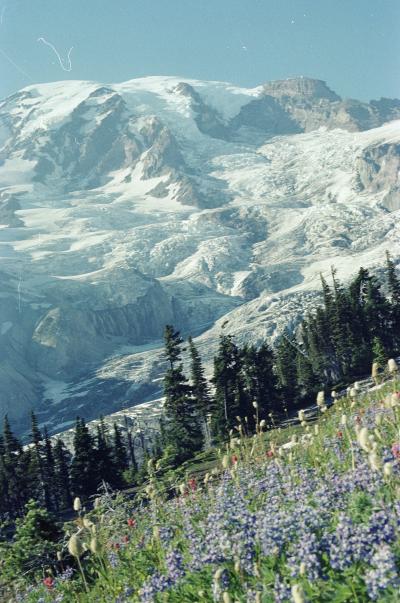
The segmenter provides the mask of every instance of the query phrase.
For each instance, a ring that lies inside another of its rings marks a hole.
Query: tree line
[[[198,353],[190,337],[191,374],[189,381],[184,374],[181,354],[183,341],[179,334],[170,325],[165,329],[166,355],[169,365],[164,378],[166,427],[164,437],[164,451],[178,464],[203,447],[208,438],[217,443],[227,438],[229,432],[240,422],[249,435],[254,431],[256,421],[264,420],[267,427],[271,427],[285,415],[314,401],[317,391],[343,386],[367,374],[373,362],[383,371],[388,358],[400,354],[400,281],[393,261],[387,252],[384,282],[364,268],[346,285],[341,284],[332,268],[330,285],[321,275],[322,302],[306,315],[296,332],[284,331],[273,350],[265,343],[258,347],[251,345],[239,346],[231,335],[221,334],[212,379],[207,383]]]
[[[163,381],[165,402],[160,431],[151,449],[143,452],[157,461],[159,467],[175,467],[203,449],[226,440],[230,431],[240,422],[245,432],[251,435],[258,421],[264,420],[266,427],[271,427],[285,415],[313,401],[317,391],[346,384],[368,373],[373,361],[383,368],[388,358],[400,354],[400,281],[392,259],[387,255],[384,283],[362,267],[350,283],[342,285],[333,269],[330,284],[322,276],[322,303],[306,315],[295,333],[284,332],[273,349],[266,343],[257,346],[248,344],[240,345],[223,328],[214,362],[212,379],[207,379],[200,354],[191,337],[186,343],[172,325],[167,325],[164,334],[166,368]],[[138,468],[132,434],[115,424],[111,432],[102,418],[93,434],[82,419],[76,418],[72,455],[59,437],[53,442],[45,429],[41,432],[32,412],[31,443],[26,447],[16,438],[6,417],[0,443],[0,515],[19,515],[29,499],[34,499],[43,507],[53,511],[69,508],[74,495],[86,499],[97,492],[102,483],[117,489],[143,481],[146,477],[146,462]],[[189,360],[189,376],[185,374],[183,356]]]

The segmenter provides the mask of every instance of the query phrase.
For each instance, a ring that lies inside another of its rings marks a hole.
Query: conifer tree
[[[46,479],[45,472],[44,445],[43,447],[42,436],[35,413],[32,410],[31,415],[31,441],[33,445],[33,451],[30,460],[30,466],[29,470],[32,483],[34,489],[32,492],[32,497],[39,501],[40,504],[49,510],[51,509],[51,496],[49,486]]]
[[[164,377],[165,413],[167,420],[166,430],[167,434],[167,442],[173,452],[174,462],[180,462],[190,457],[193,452],[201,447],[202,441],[201,433],[196,415],[190,386],[183,372],[183,366],[181,360],[181,346],[183,342],[178,331],[174,330],[172,326],[167,325],[164,332],[165,348],[165,355],[169,366]]]
[[[210,393],[209,385],[205,377],[204,370],[199,353],[191,337],[188,338],[188,339],[191,362],[190,369],[191,390],[194,401],[194,410],[199,417],[203,426],[207,420],[207,416],[212,410],[212,399]]]
[[[63,441],[58,437],[54,449],[54,461],[55,483],[55,491],[59,508],[63,509],[72,507],[72,500],[70,480],[69,469],[69,454],[66,449]]]
[[[44,432],[44,477],[45,487],[48,494],[49,510],[58,510],[59,506],[56,490],[55,467],[55,462],[52,443],[48,433],[47,427],[45,427]]]
[[[390,311],[391,332],[393,337],[392,342],[393,348],[396,353],[400,353],[400,279],[396,271],[395,265],[388,252],[386,252],[387,274],[387,282],[390,299],[391,313]]]
[[[220,437],[226,437],[230,429],[234,427],[237,423],[236,416],[244,418],[252,415],[254,409],[250,409],[249,401],[246,395],[242,371],[242,360],[240,351],[238,347],[235,343],[232,336],[223,334],[220,338],[218,352],[214,359],[214,373],[212,381],[215,387],[215,412],[213,413],[212,426],[213,433]]]
[[[124,471],[128,468],[128,462],[127,449],[123,439],[122,432],[117,423],[114,423],[113,428],[114,432],[113,439],[113,458],[115,469],[115,477],[114,482],[117,487],[121,487],[123,484],[123,475]]]
[[[109,437],[108,430],[103,417],[100,418],[100,423],[97,427],[96,444],[96,449],[95,453],[96,461],[96,468],[99,479],[99,481],[103,481],[113,487],[119,482],[118,475],[117,476],[118,470],[113,454],[113,447]]]
[[[266,419],[271,412],[275,414],[280,411],[281,401],[278,391],[278,387],[277,380],[274,369],[274,357],[272,351],[265,342],[260,347],[245,345],[241,352],[243,365],[242,370],[248,402],[248,414],[254,413],[253,403],[257,404],[259,419]]]
[[[297,344],[295,336],[286,331],[279,340],[276,351],[276,369],[279,385],[284,403],[283,408],[286,412],[293,408],[296,404],[298,400],[298,386],[296,377],[297,373]]]
[[[78,417],[76,423],[73,445],[74,453],[71,465],[71,487],[74,496],[79,496],[85,498],[97,491],[99,483],[93,439],[83,419]]]

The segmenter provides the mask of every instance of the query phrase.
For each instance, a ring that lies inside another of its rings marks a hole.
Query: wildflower
[[[78,558],[82,555],[84,551],[82,542],[80,538],[79,533],[76,533],[71,536],[68,542],[68,549],[70,554],[74,557]]]
[[[266,425],[266,423],[265,419],[262,419],[259,424],[260,429],[263,429]]]
[[[325,402],[325,395],[323,390],[322,390],[318,392],[316,402],[319,407],[320,407],[324,406]]]
[[[302,409],[298,411],[298,418],[301,423],[305,421],[305,411],[306,410]]]
[[[388,369],[389,373],[394,373],[398,372],[399,368],[397,364],[395,359],[392,358],[388,360]]]
[[[222,465],[223,469],[227,469],[229,465],[229,457],[226,455],[224,455],[222,459]]]
[[[43,583],[46,587],[49,590],[53,589],[54,585],[54,580],[52,577],[48,576],[43,581]]]
[[[341,425],[345,426],[347,423],[347,415],[345,414],[344,413],[341,417]]]
[[[237,455],[232,455],[231,459],[233,464],[236,464],[238,462],[238,458]]]
[[[196,491],[197,487],[197,482],[195,478],[190,478],[188,481],[188,485],[191,491]]]
[[[296,584],[292,586],[291,590],[292,598],[294,603],[305,603],[306,599],[305,598],[304,592],[301,585],[300,584]]]
[[[376,550],[371,560],[371,569],[366,572],[364,579],[366,584],[369,597],[373,600],[378,600],[383,590],[391,586],[398,589],[399,583],[399,579],[397,570],[395,557],[388,545],[384,545]]]
[[[379,363],[375,362],[373,362],[371,371],[371,375],[372,379],[376,380],[376,379],[379,375]]]
[[[258,409],[258,405],[257,401],[253,401],[253,402],[252,404],[255,409]]]
[[[331,397],[335,400],[338,396],[336,391],[334,390],[332,390],[331,395]]]
[[[61,551],[57,551],[57,555],[56,553],[57,559],[58,561],[62,561],[63,558],[62,553]]]
[[[96,536],[95,536],[91,539],[89,547],[92,553],[97,554],[100,552],[100,546],[98,540]]]
[[[389,462],[385,462],[387,463],[384,463],[383,470],[384,476],[387,478],[391,477],[391,476],[393,472],[393,464]]]
[[[231,597],[230,597],[229,593],[225,591],[223,594],[222,601],[223,599],[223,603],[232,603]]]
[[[391,448],[392,453],[393,455],[396,459],[400,459],[400,443],[394,443]]]
[[[266,452],[266,455],[270,458],[274,456],[274,452],[271,450],[270,450]]]
[[[317,435],[319,434],[319,426],[317,423],[314,427],[314,434]]]
[[[357,390],[354,386],[353,388],[350,388],[349,395],[350,398],[355,398],[357,395]]]
[[[337,434],[337,436],[340,440],[343,436],[343,432],[342,431],[338,431]]]
[[[369,437],[368,429],[366,427],[362,427],[357,435],[357,439],[360,446],[365,452],[370,452],[371,449],[371,445]]]
[[[129,537],[128,535],[124,535],[122,538],[122,542],[125,544],[129,543],[130,538]]]
[[[131,528],[136,526],[136,520],[133,518],[128,518],[127,523],[128,526],[131,527]]]
[[[371,468],[375,471],[380,471],[381,469],[381,461],[377,454],[375,452],[371,452],[373,453],[370,453],[368,458]]]
[[[82,507],[80,498],[76,496],[73,502],[73,507],[74,511],[78,512],[80,511]]]

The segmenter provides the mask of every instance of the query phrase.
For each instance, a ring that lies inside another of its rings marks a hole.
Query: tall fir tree
[[[166,430],[167,434],[167,441],[173,457],[173,462],[177,463],[187,459],[197,450],[201,448],[202,442],[202,436],[195,408],[190,386],[184,374],[181,356],[181,348],[183,341],[179,333],[171,325],[167,325],[164,332],[165,354],[168,364],[168,368],[164,376],[165,413],[167,420]]]
[[[242,419],[251,417],[254,410],[251,406],[251,402],[246,394],[242,370],[242,358],[241,353],[232,336],[224,334],[220,338],[218,351],[214,359],[214,372],[212,381],[215,387],[215,409],[212,419],[212,430],[215,435],[220,438],[226,437],[228,433],[237,423],[236,416]]]
[[[213,408],[209,385],[206,378],[200,355],[191,337],[188,338],[190,357],[191,361],[190,366],[190,376],[192,396],[194,400],[194,408],[196,415],[197,413],[203,425],[204,425],[207,419],[207,415],[212,412]]]
[[[113,429],[113,458],[115,469],[115,481],[117,487],[121,487],[124,483],[123,474],[128,468],[128,459],[127,448],[120,427],[114,422]]]
[[[84,420],[78,417],[76,422],[73,445],[74,453],[71,465],[70,476],[73,495],[86,498],[97,491],[100,481],[97,469],[95,449],[93,439],[86,425]]]
[[[58,437],[54,449],[54,462],[55,484],[55,492],[57,499],[59,508],[62,509],[70,508],[72,505],[72,499],[69,468],[70,455],[66,449],[63,441]]]

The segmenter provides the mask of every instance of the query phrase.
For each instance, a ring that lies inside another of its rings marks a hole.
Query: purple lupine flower
[[[167,573],[171,583],[175,584],[177,582],[185,575],[185,571],[184,566],[182,553],[180,551],[171,549],[166,555],[166,561]]]
[[[366,584],[369,597],[373,600],[378,600],[383,591],[389,587],[398,588],[400,585],[400,579],[396,564],[395,556],[388,545],[382,545],[376,550],[371,559],[371,569],[367,571],[364,577],[365,584]]]

